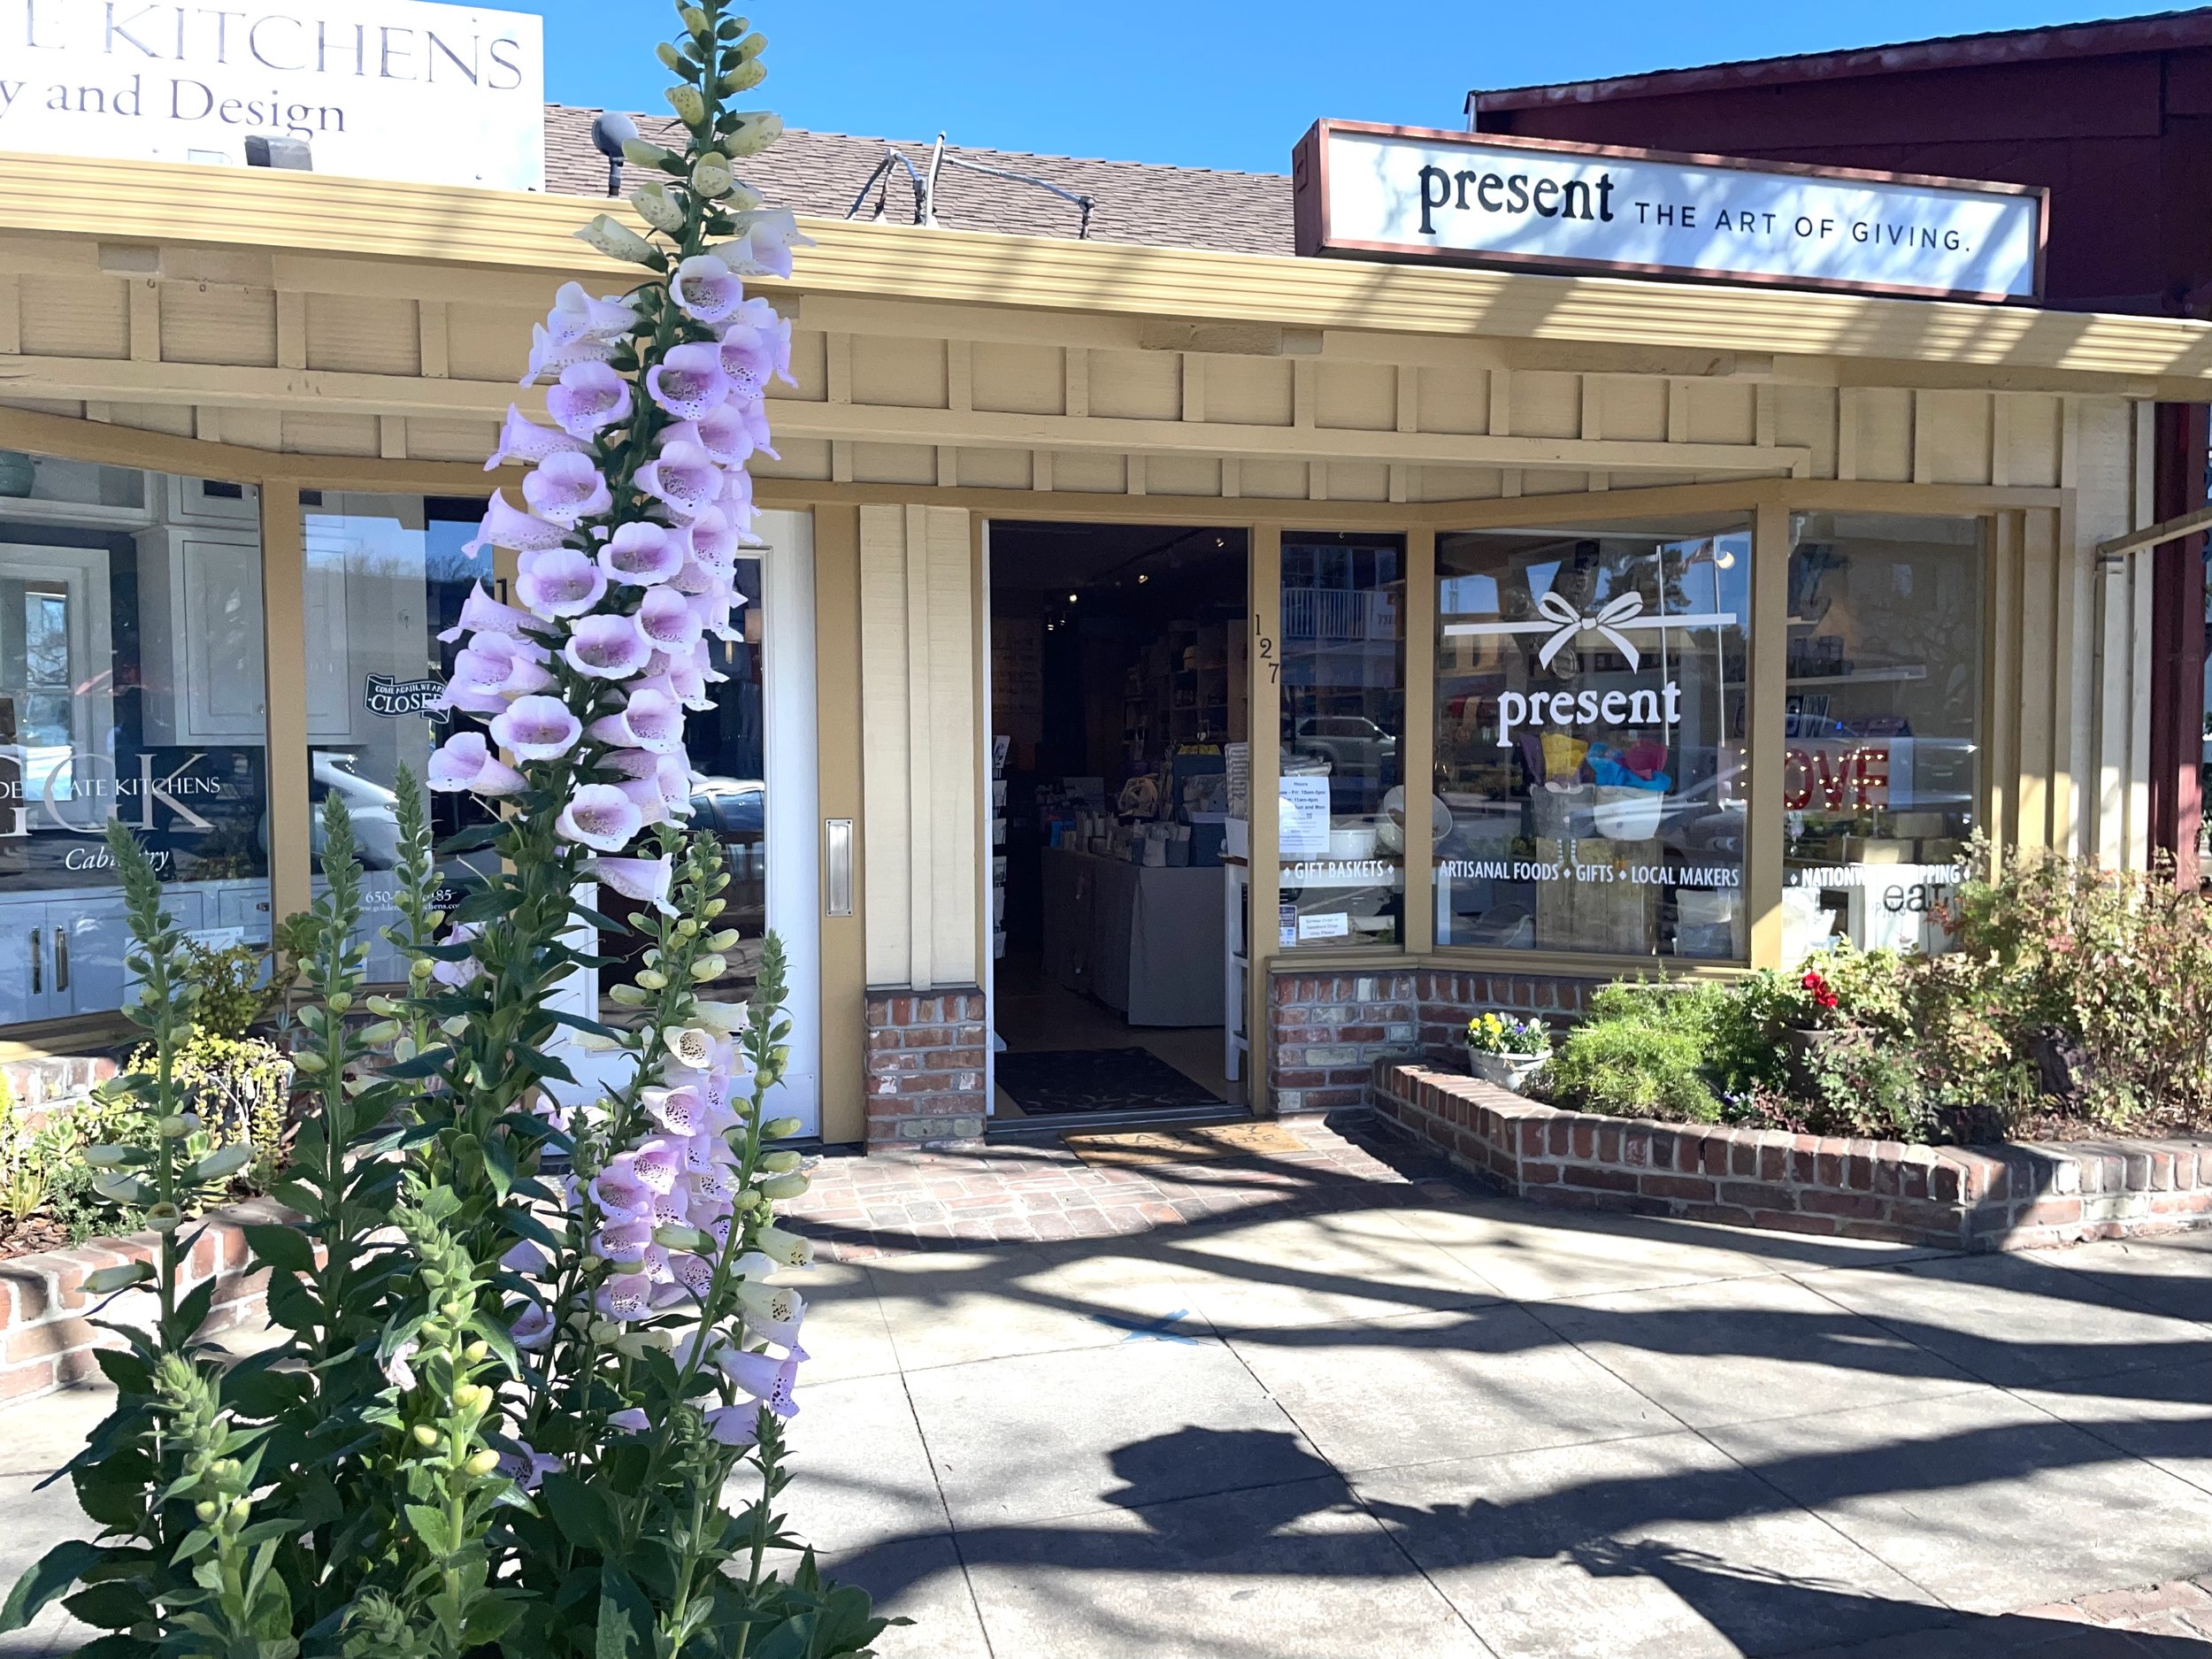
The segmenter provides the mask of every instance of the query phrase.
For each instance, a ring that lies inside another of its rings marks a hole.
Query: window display
[[[1732,960],[1747,955],[1744,892],[1747,650],[1751,536],[1747,523],[1733,518],[1650,527],[1497,531],[1439,538],[1434,901],[1438,945]]]
[[[1281,549],[1281,641],[1255,642],[1263,663],[1271,649],[1279,652],[1281,718],[1279,827],[1281,948],[1401,944],[1407,818],[1400,746],[1405,712],[1404,538],[1397,536],[1286,534]]]
[[[104,838],[109,818],[121,819],[146,846],[164,882],[166,907],[184,930],[208,944],[265,943],[270,935],[265,700],[257,499],[246,487],[10,453],[0,466],[0,1026],[96,1014],[119,1009],[127,991],[122,899]]]
[[[1838,935],[1867,948],[1888,945],[1940,949],[1947,940],[1934,912],[1957,878],[1957,867],[1979,820],[1979,720],[1983,674],[1983,520],[1840,513],[1796,513],[1791,522],[1786,720],[1782,787],[1786,827],[1783,960],[1792,964]]]

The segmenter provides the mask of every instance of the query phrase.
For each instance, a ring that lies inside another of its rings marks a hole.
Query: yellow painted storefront
[[[1339,530],[1406,538],[1403,776],[1430,776],[1435,735],[1436,539],[1463,532],[1738,515],[1750,526],[1749,751],[1778,753],[1786,720],[1790,515],[1897,514],[1982,521],[1981,821],[2001,841],[2139,866],[2147,858],[2148,563],[2096,548],[2149,521],[2152,403],[2212,400],[2212,327],[2182,321],[1729,287],[1266,257],[843,222],[813,222],[793,281],[761,285],[795,323],[795,375],[770,409],[782,458],[757,467],[762,504],[811,516],[816,815],[856,825],[853,904],[820,915],[821,1133],[831,1141],[864,1139],[864,1021],[870,989],[942,994],[980,984],[990,951],[986,550],[992,519],[1222,525],[1248,531],[1255,634],[1278,632],[1284,536]],[[299,910],[311,894],[303,491],[480,495],[500,480],[480,470],[523,366],[533,323],[564,279],[611,291],[626,277],[571,239],[581,202],[277,173],[0,157],[0,449],[257,488],[271,913]],[[1655,965],[1649,959],[1440,946],[1426,860],[1408,860],[1400,944],[1295,953],[1299,971],[1418,964],[1589,973]],[[1784,845],[1779,768],[1749,769],[1744,964],[1780,960]],[[1252,722],[1252,884],[1276,890],[1276,722]],[[1270,941],[1256,941],[1250,1027],[1260,1031]],[[1253,707],[1279,695],[1254,657]]]

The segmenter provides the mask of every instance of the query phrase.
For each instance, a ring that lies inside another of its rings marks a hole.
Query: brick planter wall
[[[94,1329],[88,1317],[99,1299],[86,1294],[82,1281],[93,1270],[132,1261],[154,1261],[158,1254],[158,1235],[144,1233],[123,1238],[94,1240],[76,1248],[22,1256],[0,1262],[0,1400],[22,1398],[97,1377],[96,1349],[122,1347],[119,1337]],[[253,1200],[211,1213],[186,1229],[204,1228],[187,1260],[183,1287],[188,1291],[211,1277],[217,1283],[212,1310],[204,1333],[210,1334],[262,1323],[266,1317],[265,1271],[250,1272],[243,1226],[284,1221],[288,1213],[269,1200]],[[151,1291],[142,1286],[113,1297],[103,1317],[117,1324],[150,1325],[156,1304]]]
[[[870,1149],[943,1145],[979,1141],[985,1129],[985,1058],[990,1040],[982,991],[971,986],[922,993],[871,990],[866,996],[866,1044],[867,1140]]]
[[[1943,1148],[1703,1125],[1659,1124],[1560,1110],[1463,1075],[1384,1061],[1372,1068],[1369,1101],[1381,1121],[1439,1148],[1492,1187],[1532,1202],[1557,1207],[1619,1210],[1793,1232],[1987,1250],[2026,1248],[2212,1225],[2212,1141],[2121,1141]]]
[[[1417,969],[1366,974],[1277,972],[1271,975],[1268,1079],[1278,1112],[1286,1115],[1357,1106],[1365,1102],[1371,1076],[1378,1061],[1420,1058],[1445,1062],[1463,1053],[1464,1027],[1473,1013],[1492,1008],[1570,1022],[1581,1017],[1590,995],[1607,981],[1543,976]]]

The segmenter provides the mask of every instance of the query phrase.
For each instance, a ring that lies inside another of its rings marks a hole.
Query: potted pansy
[[[1816,1059],[1824,1050],[1835,1047],[1847,1035],[1839,997],[1826,976],[1817,967],[1808,966],[1796,977],[1793,987],[1785,992],[1781,1005],[1780,1043],[1791,1072],[1801,1081],[1811,1076]]]
[[[1521,1018],[1495,1011],[1486,1011],[1471,1018],[1467,1025],[1466,1041],[1470,1074],[1518,1093],[1549,1056],[1552,1046],[1551,1032],[1541,1018]]]

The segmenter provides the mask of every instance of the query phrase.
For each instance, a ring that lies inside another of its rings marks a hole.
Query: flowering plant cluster
[[[884,1626],[862,1592],[823,1584],[809,1555],[783,1579],[784,1420],[795,1412],[804,1298],[776,1279],[810,1254],[773,1210],[807,1187],[793,1120],[767,1115],[788,1053],[780,944],[764,940],[750,1007],[703,999],[739,937],[719,922],[729,878],[712,835],[690,833],[685,711],[712,707],[713,640],[733,638],[734,562],[754,524],[747,460],[767,448],[766,385],[788,371],[788,326],[744,281],[788,273],[796,226],[737,180],[733,165],[774,142],[780,123],[727,104],[762,79],[761,39],[714,0],[698,0],[662,55],[683,148],[633,142],[627,158],[654,176],[631,196],[649,234],[603,215],[579,234],[645,278],[615,297],[567,286],[535,335],[526,382],[548,381],[549,426],[511,408],[492,465],[529,463],[518,503],[495,493],[477,541],[518,556],[513,605],[477,590],[461,614],[447,707],[467,720],[431,757],[427,787],[492,800],[503,815],[435,850],[495,852],[495,866],[446,912],[420,785],[399,780],[396,946],[411,959],[404,995],[369,993],[355,843],[341,796],[324,805],[326,891],[296,935],[303,989],[289,1058],[307,1106],[276,1194],[300,1219],[248,1230],[284,1340],[228,1368],[200,1338],[213,1286],[180,1294],[189,1194],[236,1171],[244,1146],[201,1152],[177,1070],[196,991],[146,854],[119,824],[109,834],[129,903],[146,1057],[119,1085],[150,1112],[148,1143],[93,1148],[104,1193],[142,1211],[164,1240],[157,1263],[92,1275],[89,1290],[148,1304],[102,1359],[119,1403],[68,1470],[100,1539],[61,1543],[15,1587],[0,1629],[20,1627],[55,1598],[104,1634],[86,1655],[666,1659],[862,1654]],[[562,1010],[552,995],[569,975],[605,966],[592,942],[626,926],[595,908],[602,885],[634,902],[647,943],[615,1024]],[[589,1088],[564,1055],[593,1053]],[[758,1495],[729,1507],[749,1468]]]
[[[1469,1019],[1465,1040],[1470,1051],[1503,1056],[1524,1056],[1548,1055],[1553,1041],[1548,1025],[1540,1018],[1524,1019],[1494,1011],[1486,1011]]]
[[[1816,969],[1808,968],[1798,979],[1798,987],[1812,1010],[1814,1019],[1817,1020],[1821,1016],[1836,1012],[1840,1007],[1840,999],[1825,977]]]

